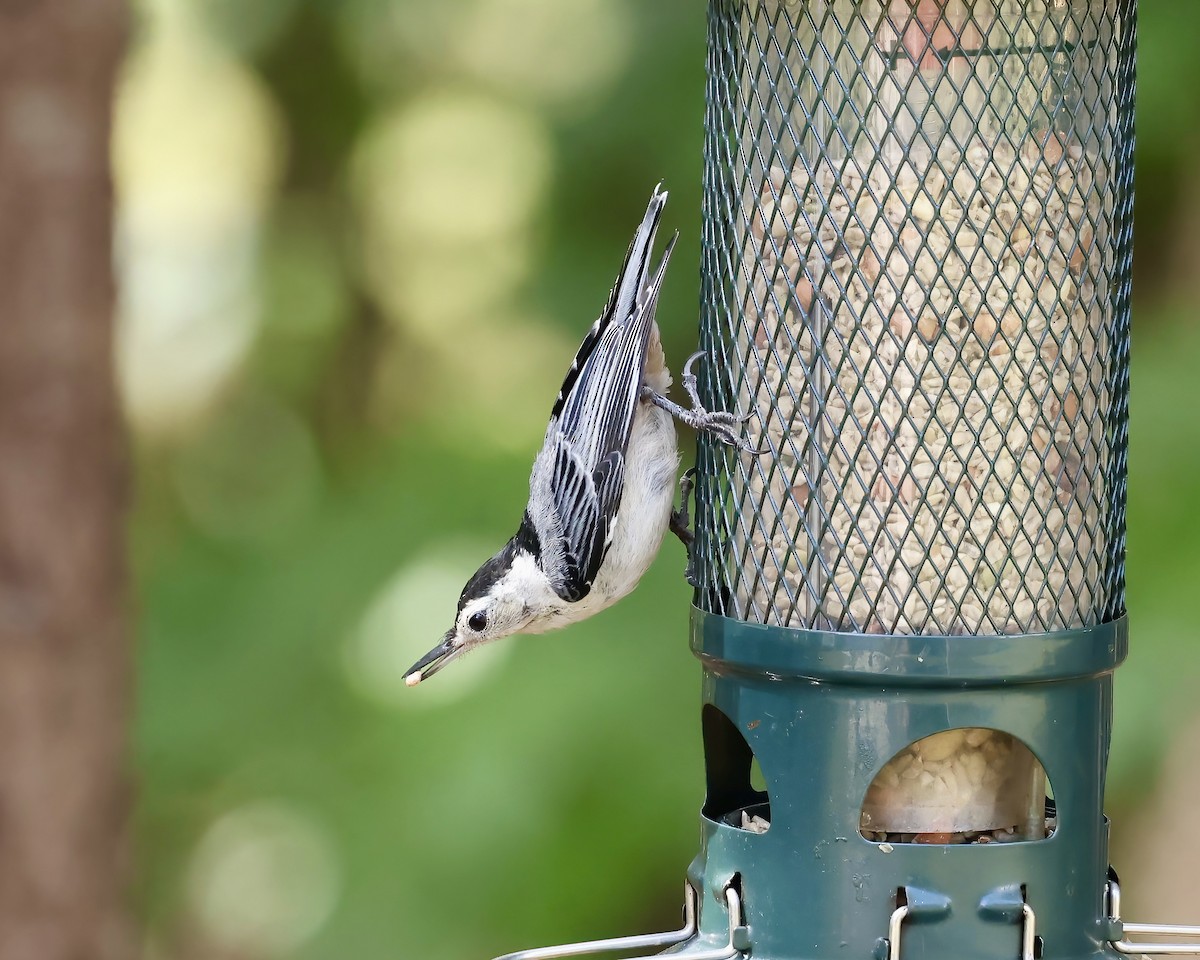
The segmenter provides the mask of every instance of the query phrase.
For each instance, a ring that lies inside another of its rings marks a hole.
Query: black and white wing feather
[[[633,240],[605,310],[587,334],[567,374],[552,411],[544,446],[534,465],[528,521],[533,527],[541,548],[540,562],[558,595],[571,603],[582,599],[590,592],[607,550],[624,485],[625,456],[633,420],[641,393],[643,369],[659,291],[674,242],[672,238],[652,279],[649,275],[651,251],[666,195],[656,190]]]

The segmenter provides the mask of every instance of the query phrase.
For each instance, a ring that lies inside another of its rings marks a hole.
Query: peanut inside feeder
[[[860,829],[869,839],[909,842],[908,833],[915,842],[973,842],[983,833],[989,839],[1043,839],[1046,835],[1044,778],[1037,760],[1025,745],[1009,734],[985,728],[963,728],[940,732],[911,745],[887,763],[869,787],[862,808]],[[1031,794],[1035,782],[1039,789]]]

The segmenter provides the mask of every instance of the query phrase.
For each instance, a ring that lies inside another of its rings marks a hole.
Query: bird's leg
[[[670,521],[670,529],[689,550],[694,542],[694,534],[690,527],[690,516],[688,508],[688,502],[694,486],[693,479],[696,472],[695,468],[690,468],[680,477],[679,486],[681,500],[679,508],[672,511]]]
[[[703,356],[703,352],[697,352],[690,357],[683,368],[681,381],[693,404],[691,409],[687,409],[658,394],[647,386],[643,386],[642,397],[698,431],[708,432],[722,442],[748,452],[756,452],[748,441],[739,437],[737,432],[740,425],[750,419],[752,413],[742,417],[723,411],[711,412],[705,409],[699,398],[696,378],[691,369],[696,360]]]
[[[680,478],[679,485],[681,500],[679,508],[671,513],[669,529],[681,540],[687,551],[688,560],[685,575],[689,584],[694,587],[699,587],[695,572],[695,559],[694,554],[695,536],[690,526],[690,518],[688,508],[688,502],[694,488],[693,479],[696,472],[695,468],[689,468]]]

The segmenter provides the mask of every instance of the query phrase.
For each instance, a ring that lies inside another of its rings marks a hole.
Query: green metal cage
[[[1123,613],[1133,152],[1133,3],[1129,0],[822,0],[802,3],[762,1],[711,5],[705,182],[702,344],[715,358],[708,387],[714,397],[758,412],[753,436],[772,452],[729,465],[723,449],[701,442],[702,605],[710,612],[781,626],[881,634],[1006,634],[1091,626]]]

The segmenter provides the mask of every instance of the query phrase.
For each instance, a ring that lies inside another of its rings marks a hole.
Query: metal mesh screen
[[[712,612],[775,625],[872,633],[979,634],[1048,631],[1099,623],[1123,612],[1132,191],[1134,0],[711,0],[710,11],[703,262],[703,345],[713,359],[704,386],[714,404],[754,411],[749,436],[767,452],[739,457],[702,438],[698,494],[700,603]]]

